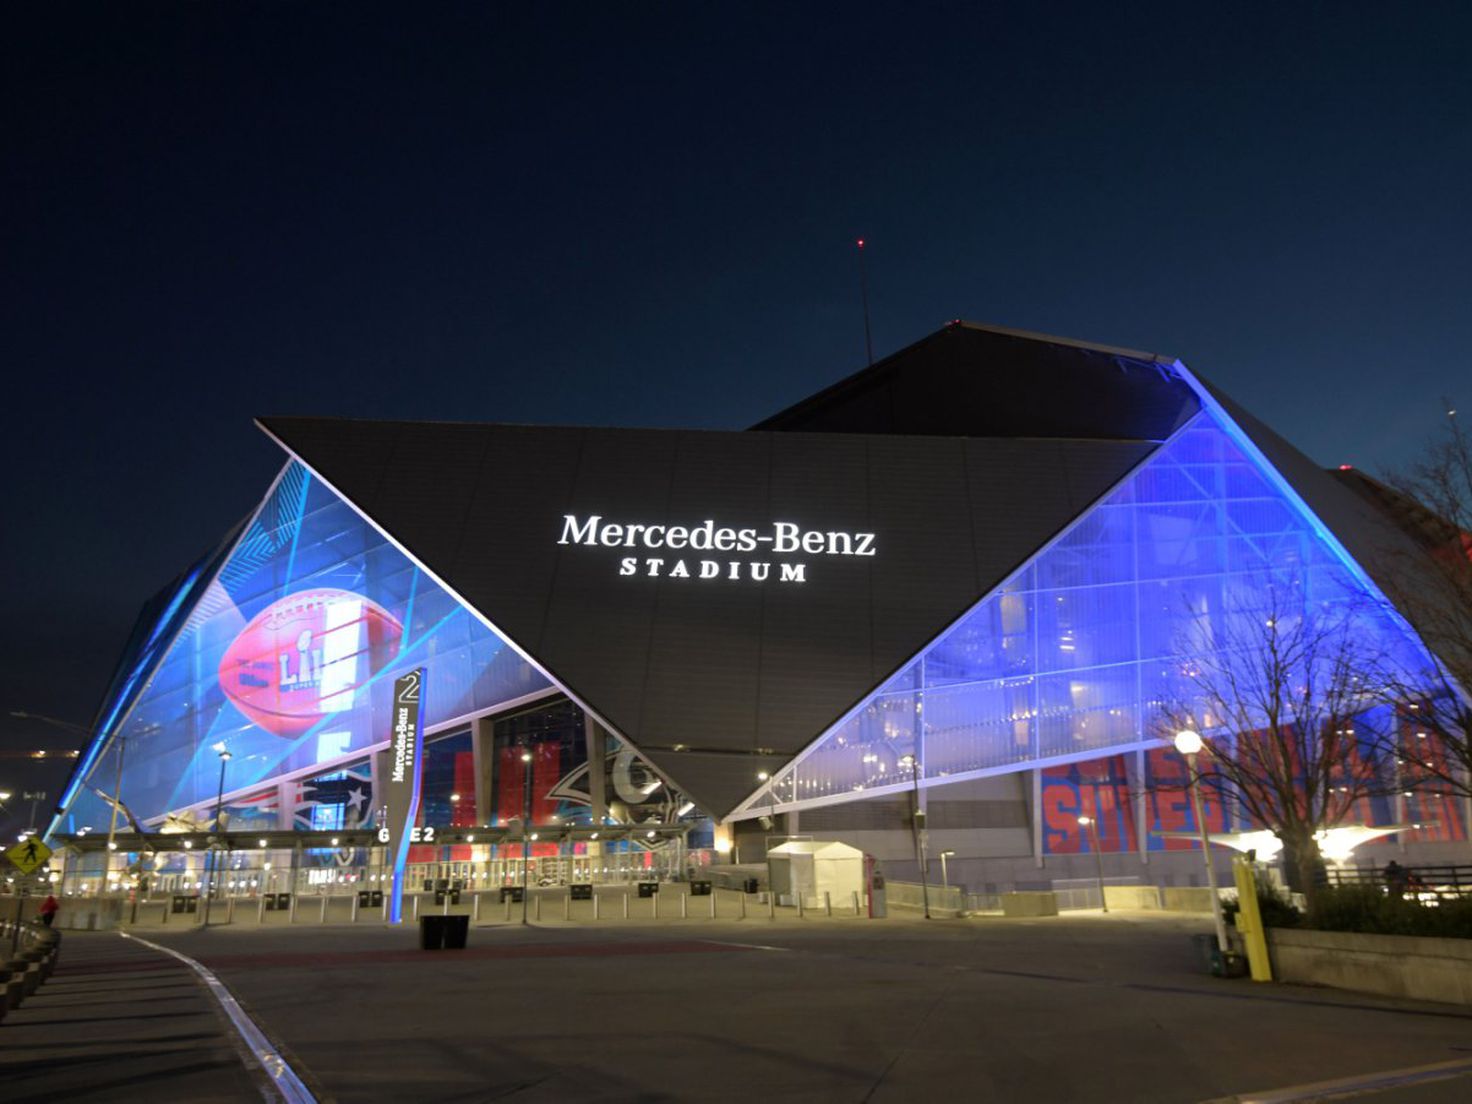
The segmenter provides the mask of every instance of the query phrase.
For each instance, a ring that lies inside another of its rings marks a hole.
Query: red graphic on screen
[[[325,717],[353,706],[359,689],[397,655],[402,632],[400,622],[380,606],[363,596],[335,588],[319,588],[292,594],[271,604],[244,627],[226,650],[218,668],[219,686],[232,703],[256,725],[280,737],[300,736]]]
[[[530,824],[547,824],[556,814],[559,802],[551,793],[561,777],[561,744],[554,740],[533,743],[528,750],[517,746],[509,746],[501,748],[497,768],[498,793],[496,806],[501,823],[521,818],[526,797],[524,792],[528,764],[532,769],[530,813]],[[524,750],[530,751],[533,757],[531,764],[523,763],[521,756]]]
[[[1042,799],[1043,839],[1045,853],[1075,853],[1092,850],[1092,835],[1077,819],[1082,815],[1090,817],[1097,832],[1101,851],[1124,852],[1135,850],[1138,845],[1129,778],[1124,757],[1116,756],[1044,769],[1042,779]]]

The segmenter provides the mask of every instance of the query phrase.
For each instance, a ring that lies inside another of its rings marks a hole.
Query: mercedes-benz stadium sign
[[[778,582],[803,583],[807,581],[807,562],[700,558],[683,554],[689,551],[713,553],[768,553],[780,556],[876,556],[874,532],[805,529],[795,522],[777,521],[766,528],[718,526],[713,518],[689,526],[659,524],[606,522],[601,515],[563,516],[559,545],[579,545],[591,548],[657,550],[664,555],[637,555],[618,557],[617,575],[704,580],[750,580],[760,582],[775,577]]]

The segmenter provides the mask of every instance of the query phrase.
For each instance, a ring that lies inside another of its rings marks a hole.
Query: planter
[[[1212,890],[1208,887],[1164,887],[1162,891],[1163,905],[1165,910],[1208,914],[1212,912]]]
[[[1059,915],[1056,894],[1050,891],[1022,891],[1001,894],[1001,901],[1004,917],[1038,917]]]
[[[1306,983],[1397,997],[1472,1006],[1472,939],[1460,939],[1318,931],[1303,929],[1271,928],[1267,933],[1276,980]]]
[[[1110,909],[1144,910],[1159,911],[1162,907],[1161,892],[1157,886],[1121,886],[1105,885],[1103,888],[1104,900]]]

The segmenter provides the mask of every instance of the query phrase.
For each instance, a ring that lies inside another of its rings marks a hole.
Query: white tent
[[[836,907],[851,907],[854,893],[864,894],[864,853],[858,849],[839,842],[804,840],[784,843],[768,851],[769,885],[781,903],[795,903],[796,895],[801,894],[804,907],[823,908],[826,892]]]

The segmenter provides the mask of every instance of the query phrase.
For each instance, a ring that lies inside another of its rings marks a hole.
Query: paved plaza
[[[1085,913],[1036,920],[784,919],[486,923],[473,928],[465,951],[421,952],[415,930],[333,924],[264,929],[240,924],[203,931],[158,927],[139,934],[198,959],[226,983],[322,1101],[906,1101],[931,1100],[1204,1102],[1335,1078],[1472,1058],[1472,1015],[1451,1007],[1386,1000],[1327,990],[1214,979],[1203,975],[1188,936],[1207,929],[1201,918]],[[112,933],[71,933],[53,981],[0,1027],[0,1070],[8,1099],[251,1100],[261,1095],[232,1056],[223,1018],[211,1013],[202,989],[176,961]],[[1465,1100],[1472,1078],[1379,1092],[1373,1099],[1402,1104]]]

